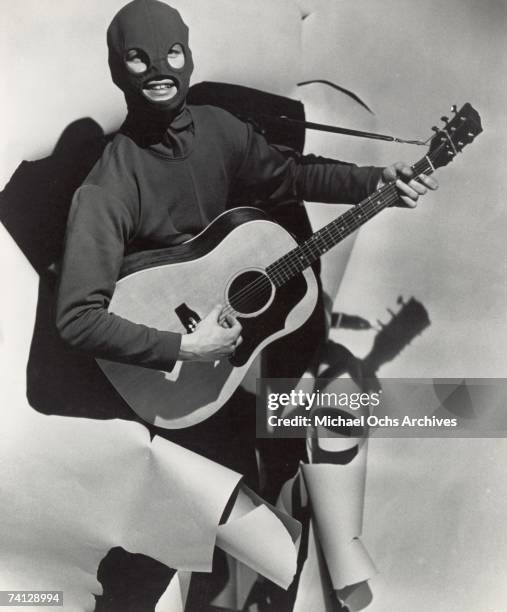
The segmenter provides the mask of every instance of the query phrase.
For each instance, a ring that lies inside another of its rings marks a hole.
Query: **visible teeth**
[[[166,90],[171,88],[174,87],[174,83],[170,82],[165,82],[159,83],[153,82],[155,83],[148,83],[147,87],[148,89],[157,90]]]
[[[177,94],[178,88],[175,82],[169,79],[163,79],[165,80],[152,81],[145,84],[143,88],[143,95],[150,100],[154,102],[161,101],[166,101],[172,98]]]

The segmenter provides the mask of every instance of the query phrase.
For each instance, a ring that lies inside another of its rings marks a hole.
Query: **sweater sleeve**
[[[71,346],[89,353],[96,357],[158,369],[171,370],[180,350],[181,334],[162,331],[132,322],[107,311],[123,259],[125,246],[135,232],[137,211],[96,185],[83,185],[75,194],[68,222],[56,309],[56,324],[62,339]]]
[[[362,167],[344,162],[311,155],[304,156],[287,147],[269,145],[263,136],[254,131],[251,126],[247,125],[246,143],[243,161],[238,170],[237,179],[238,190],[242,195],[255,193],[256,198],[269,204],[288,199],[294,199],[320,202],[357,204],[375,190],[382,173],[382,168],[368,166]]]

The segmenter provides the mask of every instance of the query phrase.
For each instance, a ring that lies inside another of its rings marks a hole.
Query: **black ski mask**
[[[133,0],[116,14],[107,31],[107,40],[109,52],[109,64],[113,81],[124,93],[131,118],[141,121],[151,121],[168,126],[174,118],[184,107],[193,68],[192,54],[188,45],[188,29],[178,12],[166,4],[157,0]]]

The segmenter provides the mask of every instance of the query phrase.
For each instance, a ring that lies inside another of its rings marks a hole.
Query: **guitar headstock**
[[[434,168],[438,168],[446,165],[469,143],[482,131],[481,119],[477,111],[467,102],[458,112],[455,104],[452,108],[454,115],[450,120],[447,116],[441,118],[444,123],[444,127],[440,128],[435,127],[431,128],[436,132],[431,141],[428,155]]]

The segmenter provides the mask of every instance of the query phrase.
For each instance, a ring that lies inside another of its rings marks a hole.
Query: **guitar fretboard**
[[[384,209],[398,201],[399,193],[394,182],[385,184],[361,202],[315,233],[304,242],[290,251],[266,268],[266,273],[275,286],[279,287],[314,263],[320,257]],[[423,174],[429,175],[435,169],[427,155],[412,166],[415,176]]]

